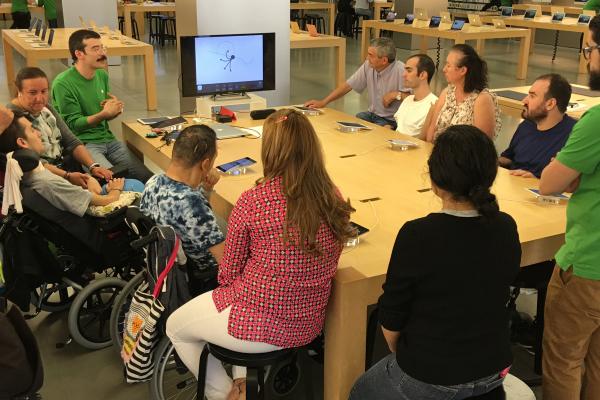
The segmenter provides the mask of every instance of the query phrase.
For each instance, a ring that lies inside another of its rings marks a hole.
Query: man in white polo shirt
[[[359,69],[343,84],[334,89],[328,96],[321,100],[310,100],[305,103],[306,107],[322,108],[332,101],[342,97],[353,89],[360,93],[367,88],[370,100],[370,105],[368,111],[359,112],[356,116],[364,120],[383,126],[391,126],[394,130],[397,124],[393,117],[399,106],[404,96],[404,89],[402,76],[404,71],[404,63],[395,60],[396,56],[396,48],[394,42],[388,38],[377,38],[370,41],[367,59]]]
[[[428,56],[424,54],[418,54],[410,56],[406,61],[403,77],[404,87],[412,89],[413,94],[404,99],[394,117],[397,123],[396,131],[405,134],[413,136],[420,136],[423,124],[431,107],[437,100],[437,96],[432,93],[429,85],[435,72],[435,65],[432,59]]]

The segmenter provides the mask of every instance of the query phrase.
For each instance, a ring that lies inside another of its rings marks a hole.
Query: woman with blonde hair
[[[263,176],[252,189],[242,193],[230,215],[224,253],[219,269],[219,287],[194,299],[176,311],[167,321],[167,333],[183,362],[197,376],[200,355],[205,343],[209,342],[238,352],[257,353],[302,346],[311,342],[322,330],[332,281],[344,243],[354,234],[349,222],[353,208],[343,199],[326,171],[322,149],[314,128],[305,116],[291,109],[283,109],[272,114],[264,123],[261,156],[263,167]],[[245,368],[233,367],[233,382],[227,375],[219,361],[209,355],[205,392],[208,399],[236,399],[244,390]]]

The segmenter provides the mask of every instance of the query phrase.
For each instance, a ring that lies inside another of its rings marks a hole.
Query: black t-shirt
[[[511,364],[512,358],[510,349],[507,304],[510,286],[519,271],[521,250],[516,224],[508,214],[501,212],[492,218],[460,217],[442,213],[434,213],[422,218],[408,222],[400,229],[392,252],[383,293],[379,300],[379,320],[386,329],[400,332],[396,355],[399,366],[413,378],[432,384],[451,385],[466,383],[498,372]]]

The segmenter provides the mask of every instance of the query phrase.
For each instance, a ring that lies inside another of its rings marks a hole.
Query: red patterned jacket
[[[220,286],[213,291],[213,299],[219,312],[231,305],[228,331],[230,335],[243,340],[266,343],[281,347],[299,347],[312,341],[322,330],[332,281],[342,249],[329,228],[323,223],[316,236],[321,250],[320,255],[308,255],[292,244],[285,245],[281,239],[286,212],[286,199],[282,193],[281,178],[275,178],[243,193],[237,202],[230,216],[223,258],[219,267],[218,279]]]

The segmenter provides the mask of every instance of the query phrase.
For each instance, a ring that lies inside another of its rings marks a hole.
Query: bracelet
[[[101,167],[99,163],[92,163],[88,168],[88,169],[90,172],[95,168]]]

